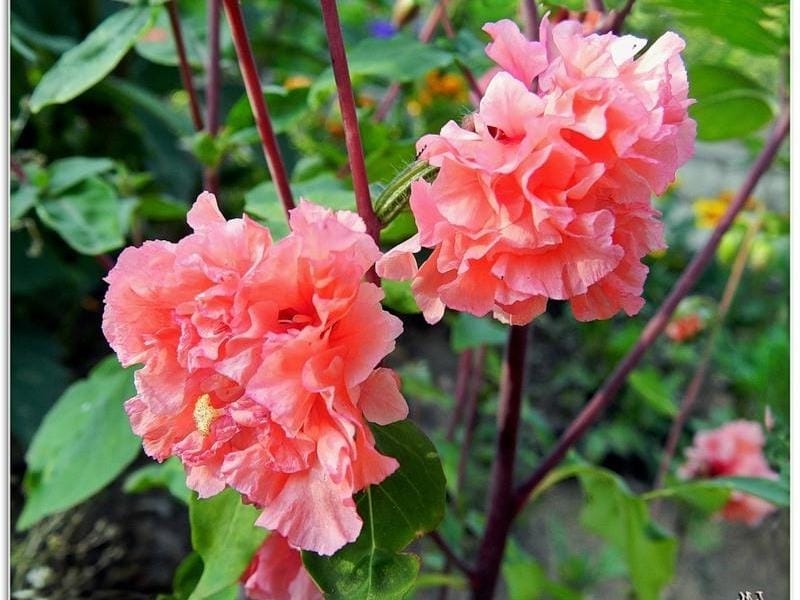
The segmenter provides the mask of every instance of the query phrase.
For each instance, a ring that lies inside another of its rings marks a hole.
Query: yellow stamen
[[[196,428],[204,437],[209,434],[211,425],[219,412],[211,405],[209,394],[202,394],[197,400],[193,412],[193,416]]]

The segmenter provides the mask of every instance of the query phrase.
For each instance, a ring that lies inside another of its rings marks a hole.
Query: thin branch
[[[743,207],[758,182],[771,164],[789,130],[789,118],[788,109],[784,109],[777,121],[762,151],[752,167],[745,181],[705,245],[695,256],[660,307],[648,323],[636,343],[560,438],[553,449],[529,478],[515,492],[513,512],[518,513],[524,506],[529,496],[549,472],[558,465],[568,451],[612,402],[628,376],[665,327],[678,304],[691,290],[713,257],[723,235],[730,227],[734,219]]]
[[[206,130],[211,137],[216,137],[219,129],[220,62],[220,46],[219,35],[221,6],[219,0],[208,0],[207,8],[208,61],[206,67]],[[219,187],[219,166],[205,168],[204,177],[204,185],[205,189],[217,195]]]
[[[525,32],[528,39],[532,41],[538,41],[539,37],[539,20],[538,9],[536,4],[536,0],[524,0],[523,5],[525,21]]]
[[[588,0],[587,4],[591,10],[594,10],[603,13],[606,11],[605,6],[603,0]]]
[[[182,33],[178,9],[177,0],[169,0],[166,5],[173,36],[178,56],[179,64],[179,71],[183,86],[189,97],[190,110],[192,119],[195,129],[199,131],[203,129],[203,121],[199,102],[196,91],[193,86],[191,68],[189,64]]]
[[[249,41],[240,6],[238,0],[223,0],[224,6],[230,27],[244,83],[261,141],[268,168],[287,217],[294,204],[285,165],[280,152],[263,93],[255,61]]]
[[[461,353],[459,357],[454,395],[454,408],[446,434],[446,439],[452,441],[454,437],[455,431],[462,419],[466,408],[469,393],[469,384],[471,380],[471,374],[473,366],[473,350],[469,348]]]
[[[363,150],[344,44],[335,0],[321,0],[322,13],[325,26],[341,112],[349,163],[351,172],[358,213],[365,222],[367,233],[378,243],[379,239],[380,225],[372,207]],[[377,281],[373,269],[367,277]]]
[[[473,574],[472,568],[462,559],[461,559],[444,539],[436,530],[428,534],[428,536],[439,548],[450,562],[453,565],[461,571],[470,579],[472,578]]]
[[[609,12],[604,24],[599,27],[594,33],[602,34],[611,32],[617,34],[619,34],[626,19],[630,14],[635,3],[635,0],[626,0],[625,4],[619,11],[613,10]]]
[[[741,242],[719,304],[716,317],[708,337],[701,357],[681,403],[678,413],[673,421],[663,452],[657,476],[654,485],[654,490],[662,487],[677,447],[679,439],[689,415],[694,408],[712,358],[716,342],[743,276],[752,244],[761,226],[762,221],[760,213],[750,224],[744,237]]]
[[[492,470],[486,528],[479,548],[473,598],[479,600],[489,599],[493,597],[507,538],[513,518],[513,478],[517,444],[517,436],[520,417],[529,326],[511,326],[501,379],[500,394],[498,409],[498,433]]]
[[[469,384],[464,431],[460,451],[456,484],[456,490],[460,492],[465,480],[469,456],[478,415],[478,402],[483,380],[483,373],[486,351],[486,346],[480,346],[477,350]]]

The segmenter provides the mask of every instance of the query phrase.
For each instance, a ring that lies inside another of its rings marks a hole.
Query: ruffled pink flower
[[[695,124],[688,116],[686,73],[679,55],[684,42],[668,32],[637,60],[633,58],[645,42],[629,36],[599,35],[582,36],[580,23],[568,21],[552,26],[543,21],[540,43],[527,41],[513,22],[502,21],[483,28],[494,38],[486,52],[500,65],[467,127],[449,121],[438,135],[426,135],[417,144],[422,158],[441,169],[432,184],[419,180],[412,185],[410,205],[419,229],[418,235],[388,252],[378,263],[379,275],[392,279],[412,279],[412,290],[428,322],[438,322],[447,307],[481,316],[490,313],[504,322],[523,325],[545,310],[548,299],[569,300],[578,320],[609,318],[621,310],[632,316],[640,310],[647,267],[640,261],[646,254],[665,247],[660,216],[650,203],[650,194],[662,192],[692,151]],[[433,250],[419,269],[412,255],[424,247]],[[533,77],[539,80],[535,92],[530,88]]]
[[[678,474],[682,479],[723,477],[730,476],[757,477],[776,480],[779,476],[769,466],[763,454],[764,438],[760,425],[756,422],[738,420],[726,424],[716,429],[696,433],[692,446],[686,450],[686,463],[679,468]],[[764,500],[735,490],[720,513],[723,518],[734,521],[741,521],[753,526],[759,524],[765,516],[776,510],[775,506]]]
[[[187,469],[187,484],[205,498],[230,485],[263,510],[258,524],[281,533],[293,547],[329,554],[356,538],[362,525],[351,496],[368,485],[380,482],[397,468],[398,462],[377,452],[367,420],[383,425],[406,417],[407,409],[394,372],[378,366],[403,328],[399,320],[381,309],[382,290],[362,278],[379,254],[360,218],[349,212],[335,213],[304,201],[291,213],[291,234],[274,245],[267,229],[247,218],[225,221],[212,194],[201,194],[187,218],[195,232],[175,244],[157,241],[124,250],[110,276],[102,329],[123,365],[145,364],[134,374],[138,395],[125,404],[134,432],[141,436],[147,453],[160,461],[177,454]]]
[[[257,551],[241,578],[244,585],[246,597],[250,600],[321,600],[323,596],[302,564],[300,552],[290,546],[285,538],[273,532]]]

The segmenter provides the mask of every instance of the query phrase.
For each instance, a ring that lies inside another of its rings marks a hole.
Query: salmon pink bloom
[[[293,547],[329,554],[358,536],[361,526],[352,495],[396,470],[398,462],[377,452],[367,421],[384,424],[405,418],[408,410],[393,372],[377,365],[393,348],[402,323],[381,308],[382,290],[362,278],[379,254],[359,217],[349,212],[335,213],[304,201],[290,215],[291,234],[274,244],[267,229],[247,218],[225,221],[212,194],[202,194],[187,216],[194,233],[175,243],[156,241],[124,250],[110,275],[102,330],[124,365],[145,364],[135,375],[137,394],[125,406],[135,433],[142,437],[146,453],[159,460],[178,455],[187,469],[187,484],[205,498],[230,485],[263,510],[258,524],[281,533]]]
[[[513,22],[503,21],[484,26],[493,39],[486,51],[502,70],[493,75],[477,110],[463,127],[449,121],[438,135],[427,135],[417,142],[421,158],[440,169],[434,182],[417,181],[412,185],[410,204],[420,233],[389,252],[378,262],[379,275],[392,279],[412,279],[412,290],[428,322],[437,322],[447,307],[481,316],[490,313],[506,323],[525,324],[545,310],[548,299],[569,300],[578,320],[609,318],[621,310],[632,316],[640,310],[647,267],[640,261],[646,254],[665,247],[660,216],[650,203],[651,193],[662,193],[692,151],[695,124],[688,116],[686,73],[679,55],[684,43],[675,34],[667,33],[639,58],[634,59],[644,40],[611,34],[583,36],[579,22],[566,21],[553,26],[543,21],[540,42],[528,42]],[[419,269],[412,255],[425,247],[432,251]]]
[[[323,596],[302,564],[300,552],[289,545],[286,539],[278,534],[272,533],[257,551],[241,578],[248,600],[322,600]]]
[[[756,477],[776,480],[778,476],[769,466],[763,454],[764,438],[760,425],[756,422],[738,420],[726,424],[716,429],[696,433],[692,446],[686,450],[686,463],[679,468],[678,475],[685,479],[733,476]],[[752,526],[759,524],[765,516],[777,509],[767,501],[735,490],[721,512],[721,516],[728,520],[744,522]]]

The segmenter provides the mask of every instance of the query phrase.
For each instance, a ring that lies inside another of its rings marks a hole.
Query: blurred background
[[[10,9],[11,267],[11,510],[14,523],[36,478],[25,475],[30,446],[45,414],[69,386],[111,353],[100,331],[105,273],[122,247],[154,238],[176,240],[188,232],[184,214],[205,183],[217,183],[221,209],[231,218],[245,211],[281,235],[286,231],[255,132],[224,14],[220,26],[219,130],[195,130],[180,76],[167,9],[149,9],[136,34],[111,65],[86,64],[73,75],[95,81],[70,101],[42,104],[33,91],[55,61],[119,11],[136,9],[135,2],[12,0]],[[639,316],[577,325],[566,307],[554,302],[533,328],[518,472],[529,472],[636,339],[648,319],[722,215],[758,151],[788,89],[788,0],[639,0],[626,23],[627,32],[653,40],[667,30],[677,31],[688,41],[685,53],[699,134],[696,154],[656,205],[664,214],[669,250],[648,258],[647,304]],[[788,148],[784,148],[720,247],[716,257],[667,330],[632,375],[616,403],[576,449],[583,458],[619,472],[635,492],[651,488],[671,420],[710,338],[711,366],[678,450],[679,460],[693,433],[741,417],[761,422],[767,432],[767,455],[772,468],[788,476],[788,315],[789,237]],[[470,89],[458,64],[465,64],[479,77],[489,68],[481,26],[487,21],[519,17],[517,3],[504,0],[451,0],[447,4],[452,36],[440,25],[427,45],[417,40],[435,1],[341,1],[339,5],[358,102],[369,177],[376,191],[413,158],[416,139],[470,113]],[[191,548],[179,466],[152,470],[150,461],[139,451],[119,459],[128,466],[90,498],[12,534],[12,584],[16,598],[149,598],[172,591],[173,571]],[[463,492],[443,527],[468,550],[476,543],[493,450],[496,392],[506,330],[489,319],[447,315],[444,327],[427,327],[403,285],[388,285],[386,306],[403,317],[406,330],[389,362],[400,372],[412,414],[438,446],[450,484]],[[318,4],[310,0],[250,0],[242,4],[267,99],[296,193],[339,209],[353,205],[341,123]],[[516,531],[505,569],[505,594],[513,598],[621,598],[626,592],[620,559],[575,521],[582,502],[581,487],[569,482],[552,489],[527,510]],[[780,510],[755,529],[698,516],[679,507],[664,506],[657,519],[684,540],[668,599],[735,598],[741,590],[764,590],[766,598],[788,598],[788,509]],[[206,1],[180,0],[179,9],[189,62],[202,107],[207,104],[208,25]],[[452,424],[457,363],[465,351],[483,370],[474,419]],[[542,2],[553,18],[597,19],[580,1]],[[86,470],[109,457],[87,435],[70,459]],[[406,214],[382,234],[388,245],[413,233],[413,220]],[[711,336],[725,288],[735,296],[717,334]],[[443,557],[422,548],[425,569],[441,569]],[[466,435],[472,436],[465,460],[460,449]],[[418,597],[439,597],[436,590],[422,588]],[[394,102],[385,99],[393,84],[399,84]],[[68,421],[59,434],[70,440]]]

